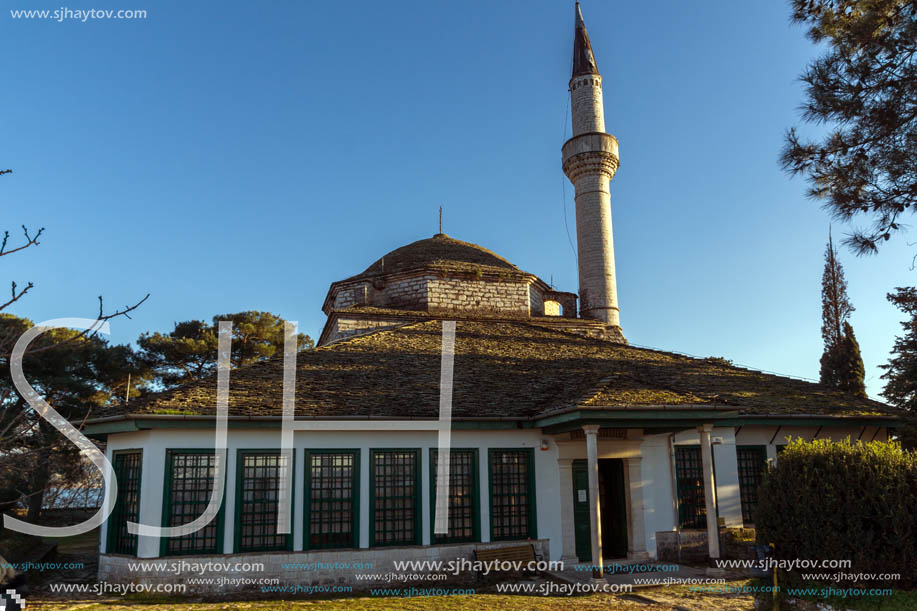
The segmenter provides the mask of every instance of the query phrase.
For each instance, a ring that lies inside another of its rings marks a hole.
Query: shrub
[[[840,443],[824,440],[791,442],[779,456],[777,464],[769,467],[759,492],[759,503],[755,520],[759,543],[774,543],[776,558],[783,560],[851,560],[850,568],[816,568],[812,573],[900,573],[900,581],[874,581],[886,587],[909,588],[917,585],[917,491],[917,453],[905,451],[895,442],[852,443],[848,439]],[[800,570],[796,569],[789,577],[800,578]],[[839,580],[833,583],[852,583],[852,580]]]

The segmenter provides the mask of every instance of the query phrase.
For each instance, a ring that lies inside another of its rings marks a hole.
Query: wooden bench
[[[475,559],[481,562],[492,563],[496,561],[503,562],[519,563],[521,567],[520,572],[538,573],[537,571],[528,569],[528,563],[542,560],[542,555],[536,553],[535,547],[532,543],[513,546],[478,549],[474,551]],[[498,573],[515,572],[512,568],[508,572],[501,569],[491,569],[490,574]]]

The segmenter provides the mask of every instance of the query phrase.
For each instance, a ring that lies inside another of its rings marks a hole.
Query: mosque
[[[357,274],[332,284],[321,307],[328,317],[316,348],[296,355],[293,453],[284,455],[284,364],[283,357],[231,371],[226,457],[213,449],[218,387],[214,379],[161,393],[124,411],[103,414],[86,423],[85,434],[104,440],[120,486],[104,500],[113,510],[101,536],[100,580],[168,582],[184,579],[165,568],[138,572],[130,567],[140,559],[263,564],[259,575],[302,584],[354,583],[355,572],[343,563],[372,564],[374,573],[392,572],[394,560],[450,560],[530,546],[534,557],[574,564],[655,559],[674,536],[699,538],[711,558],[720,556],[719,530],[753,525],[758,485],[766,461],[775,459],[788,437],[886,439],[896,417],[886,405],[803,381],[737,367],[721,359],[700,359],[628,345],[617,298],[610,189],[619,161],[617,140],[605,130],[601,75],[577,4],[570,93],[573,136],[561,148],[562,167],[575,189],[579,293],[558,292],[542,279],[485,248],[440,233],[390,251]],[[162,538],[130,533],[127,522],[169,527],[185,524],[203,515],[215,485],[214,466],[225,460],[225,494],[206,527],[184,536]],[[447,524],[435,527],[444,390],[449,387]],[[289,503],[291,533],[279,532],[276,515]],[[448,343],[451,383],[443,385]],[[216,568],[208,576],[229,575],[232,570]],[[282,494],[284,480],[293,483],[290,495]],[[314,571],[289,568],[313,562]]]

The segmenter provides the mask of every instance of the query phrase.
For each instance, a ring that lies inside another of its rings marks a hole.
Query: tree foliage
[[[201,380],[213,374],[217,369],[218,321],[229,321],[233,322],[232,346],[230,360],[235,369],[282,353],[284,342],[284,319],[269,312],[247,311],[238,313],[215,316],[210,324],[197,320],[176,323],[175,328],[168,334],[157,333],[140,335],[138,343],[154,373],[156,380],[162,388],[172,388],[189,382]],[[314,341],[307,335],[300,333],[298,337],[298,350],[313,348]]]
[[[843,325],[855,309],[850,301],[847,291],[847,283],[843,268],[837,256],[837,252],[833,245],[833,240],[829,231],[829,239],[825,253],[825,264],[822,281],[822,325],[821,332],[825,347],[833,346],[839,344],[843,338]]]
[[[881,394],[892,404],[917,414],[917,287],[900,287],[887,295],[887,299],[907,316],[901,323],[904,333],[896,338],[891,352],[892,356],[887,365],[880,366],[886,371],[881,377],[888,381]]]
[[[825,206],[837,218],[846,221],[865,216],[871,221],[872,227],[854,232],[846,242],[859,254],[872,253],[902,227],[901,215],[914,211],[917,199],[917,4],[914,0],[792,0],[793,21],[808,26],[809,39],[828,46],[827,52],[808,66],[803,75],[807,97],[803,107],[803,119],[808,122],[831,125],[831,131],[820,141],[803,141],[794,129],[789,130],[781,159],[783,167],[792,174],[804,174],[810,185],[809,196],[825,201]]]
[[[904,333],[896,338],[888,364],[880,366],[886,372],[880,377],[888,381],[881,394],[892,404],[908,411],[898,430],[898,436],[903,446],[912,449],[917,449],[917,287],[897,287],[894,293],[888,293],[887,298],[907,316],[901,323]]]
[[[282,354],[284,342],[284,319],[269,312],[247,311],[241,313],[218,315],[213,318],[213,329],[217,328],[218,321],[231,321],[233,330],[231,360],[234,367],[239,367],[270,358],[276,354]],[[314,342],[308,335],[300,333],[297,338],[297,351],[309,349],[314,346]]]
[[[822,281],[822,336],[824,343],[824,350],[820,363],[820,383],[865,397],[865,372],[858,343],[848,319],[854,308],[847,293],[847,282],[830,234],[825,254],[825,265]]]
[[[157,381],[165,388],[171,388],[187,382],[201,380],[214,370],[217,356],[217,338],[214,329],[203,321],[193,320],[177,323],[171,333],[163,334],[158,332],[142,334],[138,340],[138,344]]]
[[[821,382],[858,396],[866,396],[865,385],[865,370],[858,343],[850,324],[845,321],[843,334],[840,343],[826,350],[821,359]]]
[[[140,383],[144,370],[143,364],[129,346],[112,345],[97,335],[88,336],[72,329],[58,328],[45,331],[32,342],[36,350],[26,352],[23,358],[23,370],[29,383],[40,396],[66,420],[79,421],[90,416],[97,409],[126,401],[128,374]],[[28,499],[29,519],[36,519],[40,510],[44,492],[52,476],[63,482],[81,472],[78,449],[37,413],[15,389],[7,358],[1,358],[4,365],[0,379],[0,438],[16,441],[0,448],[0,457],[5,467],[0,474],[0,488],[13,489]],[[31,320],[7,314],[0,314],[0,336],[20,336],[34,325]]]

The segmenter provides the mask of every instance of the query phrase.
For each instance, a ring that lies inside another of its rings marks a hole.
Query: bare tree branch
[[[0,311],[1,311],[24,296],[28,291],[34,287],[33,283],[31,282],[17,294],[16,289],[18,284],[14,281],[12,281],[11,286],[11,299],[4,304],[0,305]]]
[[[104,323],[112,319],[122,316],[130,319],[129,313],[136,309],[146,301],[150,296],[148,292],[144,297],[133,305],[125,307],[109,314],[104,314],[103,301],[102,295],[98,297],[99,301],[99,315],[95,322],[88,328],[63,341],[36,348],[30,348],[26,350],[25,354],[33,354],[67,345],[85,338],[90,339],[96,336]],[[0,361],[10,356],[8,352],[10,349],[8,341],[6,345],[0,345]]]
[[[25,249],[31,246],[35,246],[39,245],[39,238],[45,229],[44,227],[40,228],[34,236],[30,236],[29,231],[25,225],[22,225],[23,232],[27,243],[8,251],[5,249],[9,239],[9,232],[5,230],[4,236],[0,245],[0,256],[8,255]]]

